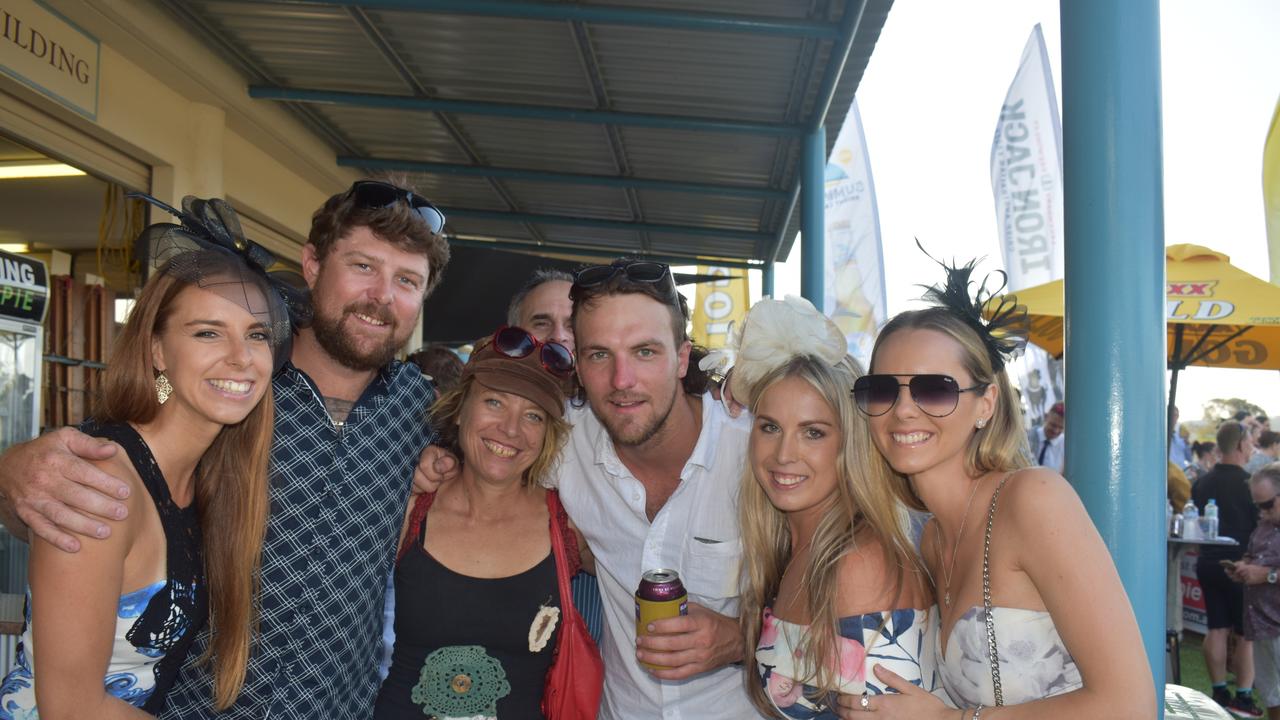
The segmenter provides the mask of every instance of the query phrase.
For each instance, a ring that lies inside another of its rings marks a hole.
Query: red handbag
[[[598,648],[589,633],[581,616],[573,605],[565,547],[567,540],[563,535],[563,526],[559,520],[562,511],[557,492],[550,489],[546,495],[551,518],[551,541],[554,554],[559,588],[561,611],[560,625],[553,663],[547,674],[541,706],[542,711],[548,720],[593,720],[597,717],[604,676],[604,667]]]

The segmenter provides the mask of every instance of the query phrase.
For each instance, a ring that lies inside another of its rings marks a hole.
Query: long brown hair
[[[215,709],[224,710],[234,702],[244,682],[252,637],[257,633],[257,606],[262,548],[268,512],[268,464],[273,436],[273,397],[270,382],[263,397],[246,418],[236,425],[225,425],[200,460],[195,475],[195,497],[202,534],[205,571],[209,595],[212,636],[208,650],[199,662],[212,662]],[[151,350],[153,337],[164,333],[176,296],[195,283],[161,270],[144,287],[112,351],[104,379],[103,392],[92,416],[99,422],[144,424],[155,419],[159,408],[154,393],[155,370]],[[184,264],[199,266],[201,277],[247,277],[232,258],[216,251],[197,251],[183,256]],[[260,289],[264,294],[274,292],[263,282]]]
[[[821,693],[839,689],[838,667],[827,660],[838,656],[839,619],[838,610],[840,560],[858,549],[858,539],[877,541],[897,599],[908,584],[926,590],[927,577],[907,533],[906,507],[920,508],[903,477],[893,472],[874,446],[866,418],[855,408],[850,391],[856,379],[863,374],[855,361],[848,356],[833,366],[809,356],[798,356],[759,380],[746,399],[754,415],[766,390],[785,378],[796,377],[809,383],[833,410],[839,422],[841,447],[836,459],[837,491],[819,523],[812,540],[810,558],[801,580],[810,622],[801,644],[806,676],[795,680],[817,687]],[[791,536],[785,515],[773,506],[748,465],[744,472],[739,503],[747,584],[741,599],[740,620],[748,657],[753,657],[760,637],[763,608],[775,599],[792,553]],[[746,673],[747,691],[753,704],[765,715],[777,715],[757,672]]]

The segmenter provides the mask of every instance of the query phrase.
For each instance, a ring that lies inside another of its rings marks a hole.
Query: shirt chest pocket
[[[733,598],[739,595],[742,547],[740,538],[736,537],[719,542],[706,542],[695,537],[689,540],[683,577],[690,595],[719,599]]]

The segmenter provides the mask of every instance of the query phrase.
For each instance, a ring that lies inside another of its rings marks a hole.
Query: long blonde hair
[[[994,412],[984,429],[976,430],[969,439],[965,452],[965,471],[972,478],[988,472],[1007,472],[1030,466],[1026,435],[1023,429],[1021,408],[1003,366],[995,368],[990,353],[975,329],[946,308],[932,307],[899,313],[880,330],[873,348],[870,365],[874,373],[878,351],[885,341],[897,331],[916,329],[929,330],[948,336],[960,348],[962,365],[976,383],[992,385],[997,389]]]
[[[799,355],[762,378],[745,398],[754,414],[765,391],[784,378],[799,378],[809,383],[835,412],[839,423],[841,447],[836,460],[837,493],[819,523],[812,540],[809,561],[802,578],[810,624],[800,645],[806,665],[803,678],[796,678],[825,692],[839,689],[838,664],[830,661],[838,656],[839,621],[837,604],[840,560],[857,549],[857,538],[879,540],[888,578],[892,578],[895,598],[901,596],[905,585],[916,584],[924,590],[927,576],[906,530],[906,508],[922,509],[903,477],[894,473],[873,445],[869,426],[852,401],[851,388],[863,371],[848,355],[834,366],[815,358]],[[763,609],[775,598],[793,550],[786,516],[772,505],[748,464],[741,484],[740,515],[746,570],[746,587],[742,597],[740,619],[748,656],[753,658],[760,635]],[[768,715],[777,714],[757,673],[749,672],[746,679],[749,696],[756,708]]]
[[[215,709],[222,710],[233,704],[244,682],[252,638],[258,627],[257,604],[262,549],[268,513],[268,465],[274,430],[273,395],[270,382],[263,397],[239,424],[224,426],[201,458],[195,474],[195,493],[210,606],[211,642],[199,662],[212,662]],[[162,270],[146,283],[113,349],[105,374],[102,395],[92,416],[100,423],[147,423],[153,420],[159,411],[154,389],[155,370],[151,352],[152,338],[164,332],[177,294],[197,284]],[[198,266],[202,277],[251,278],[228,255],[208,250],[188,253],[182,259],[193,267]],[[264,294],[274,292],[262,279],[259,288]]]

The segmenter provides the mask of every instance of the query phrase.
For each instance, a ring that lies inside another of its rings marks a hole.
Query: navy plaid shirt
[[[416,462],[431,433],[424,417],[433,393],[415,365],[394,362],[376,376],[341,427],[332,423],[316,385],[290,363],[275,377],[275,436],[271,459],[270,512],[262,562],[261,633],[253,647],[245,684],[235,705],[217,718],[265,719],[369,718],[377,688],[384,594]],[[161,717],[178,720],[213,717],[210,668],[193,664],[207,646],[207,631],[196,641]]]

